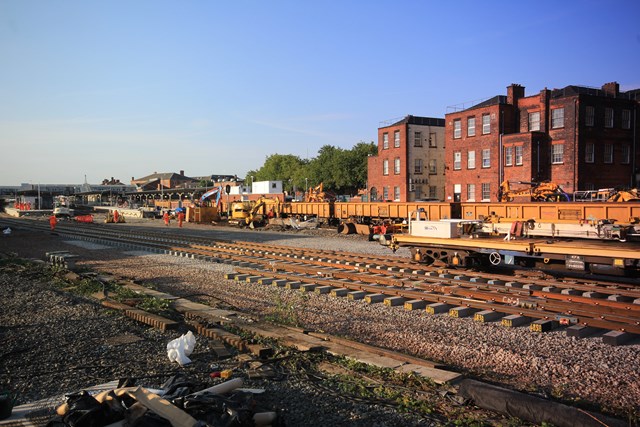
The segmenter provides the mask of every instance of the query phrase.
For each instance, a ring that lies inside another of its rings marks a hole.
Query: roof
[[[148,182],[154,180],[174,180],[179,179],[192,181],[196,181],[195,179],[190,177],[172,172],[168,173],[156,173],[140,178],[135,179],[132,181],[139,182],[143,181]]]
[[[625,92],[620,92],[615,95],[598,88],[589,87],[573,85],[570,85],[560,89],[553,89],[551,93],[551,98],[571,97],[581,95],[587,95],[601,97],[635,100],[640,99],[640,89],[636,89]]]
[[[403,118],[399,119],[392,119],[388,121],[381,122],[380,128],[395,126],[403,124],[408,124],[428,126],[434,126],[445,127],[445,118],[436,118],[408,115]]]

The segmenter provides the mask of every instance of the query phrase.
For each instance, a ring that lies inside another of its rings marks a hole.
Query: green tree
[[[247,172],[245,182],[249,184],[254,176],[255,181],[282,181],[284,190],[291,191],[294,185],[300,186],[300,182],[296,182],[302,177],[302,182],[304,182],[303,174],[300,170],[306,165],[306,161],[301,159],[297,156],[289,155],[274,154],[267,157],[261,168]]]

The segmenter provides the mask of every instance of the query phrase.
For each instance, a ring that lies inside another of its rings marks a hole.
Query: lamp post
[[[305,193],[307,193],[308,189],[308,178],[305,178]]]

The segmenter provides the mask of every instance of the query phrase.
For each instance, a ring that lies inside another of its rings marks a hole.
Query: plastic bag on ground
[[[192,352],[195,346],[196,341],[195,337],[191,331],[190,331],[180,337],[170,341],[167,345],[167,352],[170,361],[174,361],[178,363],[182,366],[191,363],[191,359],[188,357]]]

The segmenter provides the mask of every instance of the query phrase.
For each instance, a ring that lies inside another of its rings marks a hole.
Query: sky
[[[575,85],[600,88],[605,82],[618,81],[622,90],[640,89],[640,2],[636,0],[446,1],[318,0],[314,1],[116,0],[0,0],[0,185],[18,185],[22,183],[98,184],[112,177],[125,182],[157,172],[184,172],[188,176],[219,174],[245,176],[248,171],[259,169],[270,154],[292,154],[304,159],[313,159],[324,144],[350,150],[357,142],[377,142],[377,130],[384,122],[410,115],[444,118],[449,107],[506,94],[506,87],[515,82],[526,87],[527,96],[543,90]]]

